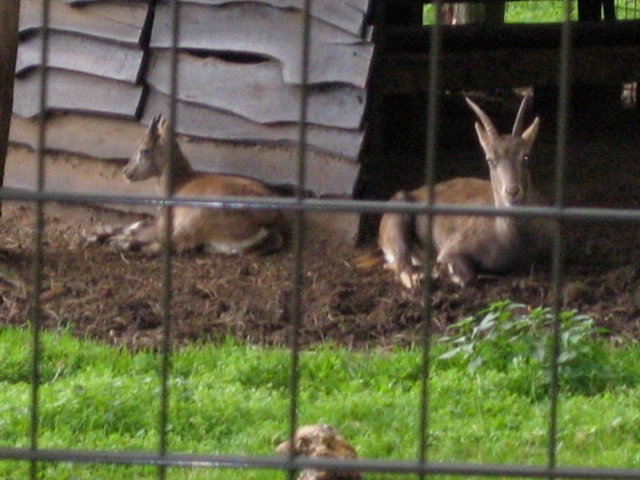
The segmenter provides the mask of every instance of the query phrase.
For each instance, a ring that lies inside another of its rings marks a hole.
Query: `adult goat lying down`
[[[251,251],[272,252],[282,249],[284,223],[282,213],[271,209],[202,208],[187,206],[174,206],[172,210],[171,245],[178,252],[201,247],[206,251],[230,254],[244,254]],[[174,159],[171,171],[174,197],[275,197],[276,193],[257,180],[240,176],[195,172],[174,139]],[[159,191],[163,192],[169,172],[169,160],[171,147],[166,120],[160,115],[155,115],[146,132],[140,140],[136,150],[123,171],[126,181],[135,182],[157,177]],[[107,240],[113,245],[122,249],[139,248],[152,251],[158,250],[166,228],[166,209],[160,209],[153,222],[141,221],[121,230]]]
[[[503,216],[437,215],[432,218],[431,239],[436,256],[436,264],[446,268],[449,278],[458,285],[464,286],[475,281],[479,272],[502,273],[527,266],[549,254],[552,236],[552,226],[549,221],[538,218]],[[529,167],[529,155],[539,129],[539,118],[535,118],[529,127],[523,131],[523,118],[529,99],[528,95],[523,98],[511,135],[500,135],[488,115],[470,99],[465,99],[480,121],[474,124],[478,139],[485,154],[491,180],[472,178],[456,178],[436,184],[433,191],[433,201],[437,204],[476,205],[482,206],[493,205],[500,208],[543,204],[541,197],[533,187]],[[378,240],[386,265],[408,289],[419,285],[423,274],[421,266],[424,261],[424,247],[427,241],[428,216],[400,213],[385,213],[381,220]],[[390,201],[427,202],[429,189],[423,186],[415,190],[397,192]]]

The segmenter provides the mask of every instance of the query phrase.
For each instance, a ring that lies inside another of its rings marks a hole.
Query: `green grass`
[[[505,23],[549,23],[562,22],[565,17],[565,12],[566,6],[564,1],[560,0],[531,0],[527,1],[515,1],[507,2],[505,8]],[[640,18],[640,8],[637,3],[624,0],[616,0],[616,17],[619,19],[636,19]],[[424,6],[423,15],[423,24],[431,24],[434,22],[434,9],[432,4],[428,4]],[[570,5],[570,19],[575,22],[578,18],[577,1],[572,1]]]
[[[534,0],[530,1],[517,1],[507,2],[505,6],[505,23],[549,23],[562,22],[565,17],[565,2],[557,0]],[[423,25],[434,24],[434,14],[435,10],[432,4],[428,4],[424,6],[423,15]],[[570,15],[571,20],[577,20],[577,3],[572,1]]]
[[[556,0],[546,1],[535,1],[527,1],[507,2],[505,10],[505,23],[552,23],[564,21],[566,13],[566,7],[565,2]],[[571,2],[569,18],[573,21],[577,20],[577,2]]]
[[[130,352],[71,338],[68,334],[44,332],[39,403],[39,447],[46,448],[151,451],[158,449],[159,357],[151,352]],[[170,383],[169,448],[172,452],[269,455],[288,432],[290,358],[287,351],[229,344],[187,347],[173,355]],[[430,459],[440,461],[546,464],[549,405],[539,364],[522,360],[507,362],[490,357],[474,369],[469,368],[472,358],[448,354],[452,345],[438,343],[433,346],[429,391]],[[421,351],[356,352],[325,346],[302,353],[299,404],[300,424],[326,422],[334,425],[356,446],[361,457],[381,459],[416,459],[418,446],[421,364]],[[640,463],[640,367],[637,361],[640,348],[633,344],[613,349],[597,339],[583,338],[588,345],[597,345],[599,366],[606,367],[606,376],[582,393],[568,385],[562,388],[558,418],[559,438],[558,460],[561,465],[637,467]],[[30,339],[27,331],[0,329],[0,447],[28,447],[30,426]],[[90,479],[157,478],[154,467],[64,464],[41,464],[42,479]],[[169,479],[256,479],[287,478],[283,472],[192,469],[169,470]],[[28,478],[28,464],[6,460],[0,463],[0,478]],[[368,479],[387,478],[369,474]]]

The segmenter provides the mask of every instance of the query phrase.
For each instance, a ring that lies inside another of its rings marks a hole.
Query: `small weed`
[[[502,370],[511,366],[528,365],[535,368],[526,371],[539,373],[533,377],[523,380],[536,383],[528,385],[527,390],[538,390],[543,395],[549,386],[555,316],[551,309],[541,307],[530,310],[524,305],[506,301],[491,303],[488,308],[475,315],[463,319],[449,327],[449,333],[439,341],[452,347],[438,357],[441,361],[461,356],[467,363],[468,370],[473,372],[481,367]],[[558,313],[559,329],[559,352],[557,360],[561,388],[567,388],[576,393],[593,394],[615,384],[616,379],[611,370],[607,352],[597,339],[604,331],[594,325],[594,320],[573,310]]]

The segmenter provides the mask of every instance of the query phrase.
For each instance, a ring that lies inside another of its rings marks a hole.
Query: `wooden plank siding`
[[[179,48],[184,50],[232,52],[262,56],[266,59],[273,58],[282,63],[283,76],[286,83],[301,84],[302,46],[302,12],[283,10],[257,4],[237,3],[215,7],[183,2],[179,8],[180,28]],[[362,88],[366,87],[373,48],[372,44],[363,42],[360,37],[348,33],[324,22],[313,21],[311,27],[311,39],[308,77],[310,83],[344,83]],[[169,5],[162,4],[157,6],[150,48],[169,48],[172,42],[171,27],[171,10]]]
[[[144,86],[139,84],[145,60],[145,53],[141,41],[148,36],[150,14],[149,5],[125,3],[98,3],[80,8],[72,8],[62,0],[50,0],[49,5],[50,20],[47,83],[47,112],[71,112],[123,117],[133,119],[138,117],[143,106]],[[27,118],[36,116],[40,109],[39,100],[41,52],[42,0],[21,0],[20,21],[19,28],[21,40],[19,44],[16,71],[14,113]]]
[[[178,100],[227,111],[249,120],[263,124],[288,123],[298,122],[301,94],[299,85],[284,84],[279,63],[273,59],[257,63],[228,62],[215,57],[201,58],[182,52],[178,57]],[[343,84],[329,85],[310,85],[307,98],[308,117],[307,121],[311,124],[357,130],[361,127],[366,100],[366,90]],[[151,55],[147,77],[148,84],[161,93],[170,94],[170,51],[156,49]]]
[[[302,34],[304,0],[179,0],[180,24],[176,129],[183,148],[198,170],[240,174],[255,177],[273,184],[295,184],[301,94]],[[46,150],[111,165],[124,162],[135,148],[136,140],[155,113],[168,114],[171,71],[170,6],[168,0],[50,0],[49,48],[47,78],[47,111],[53,114],[46,123]],[[307,97],[307,170],[306,188],[321,196],[352,196],[359,171],[359,158],[364,136],[368,78],[374,46],[365,37],[370,0],[312,0],[311,39]],[[36,149],[42,28],[41,0],[21,0],[19,49],[16,70],[16,93],[9,141],[20,148]],[[34,172],[17,173],[16,165],[11,165],[17,182],[23,184]],[[81,182],[69,181],[69,189],[77,189]],[[90,169],[70,169],[80,174]],[[55,188],[65,188],[63,181]]]
[[[80,8],[72,8],[65,4],[63,0],[49,0],[49,26],[51,30],[70,32],[111,41],[141,45],[145,25],[149,18],[149,6],[145,4],[139,4],[127,2],[113,3],[97,3]],[[42,27],[42,0],[21,0],[20,19],[20,32],[21,36],[40,31]]]
[[[299,137],[300,94],[302,55],[301,41],[303,20],[300,1],[255,2],[221,2],[210,0],[180,1],[179,16],[178,103],[179,113],[176,126],[179,133],[220,140],[277,145],[296,143]],[[361,34],[365,16],[362,2],[352,5],[324,0],[313,3],[324,7],[325,16],[333,9],[335,15],[346,8],[359,12],[359,27],[351,32],[316,17],[311,18],[310,56],[308,72],[307,140],[310,147],[350,161],[358,160],[364,136],[363,122],[366,100],[366,88],[374,45],[363,41]],[[151,88],[142,122],[148,122],[153,115],[168,108],[170,57],[168,49],[172,44],[170,4],[161,2],[156,8],[150,44],[151,56],[146,79]],[[226,54],[226,61],[215,55]]]
[[[316,18],[327,22],[355,35],[362,35],[365,27],[364,19],[368,9],[370,0],[317,1],[315,0],[311,2],[311,15]],[[282,9],[293,9],[301,11],[304,7],[305,0],[261,0],[253,3],[257,3]],[[218,6],[230,3],[229,0],[191,0],[192,3],[197,3],[205,5],[214,5]],[[71,5],[84,5],[101,1],[103,0],[64,0]],[[167,4],[170,0],[158,0]],[[149,0],[138,0],[147,3]]]
[[[273,125],[251,122],[236,115],[186,102],[178,102],[176,107],[178,120],[175,127],[178,133],[204,138],[212,138],[230,141],[240,141],[251,144],[292,145],[297,143],[299,136],[299,126],[295,123],[289,123]],[[357,160],[364,133],[357,130],[349,130],[310,125],[307,129],[307,142],[318,150],[353,161]],[[150,90],[142,120],[144,124],[149,124],[155,113],[168,111],[170,102],[169,96]]]
[[[58,69],[49,69],[47,76],[47,101],[46,110],[51,112],[55,111],[105,114],[133,119],[137,117],[142,106],[143,86],[113,80],[106,78]],[[40,77],[39,70],[32,70],[29,74],[17,80],[15,86],[14,113],[27,118],[37,116],[40,110]]]
[[[136,121],[96,116],[64,115],[51,118],[47,123],[47,151],[60,154],[68,154],[76,158],[68,168],[72,173],[86,163],[105,165],[101,171],[110,178],[112,189],[102,192],[109,193],[133,185],[124,191],[128,194],[135,190],[139,195],[155,195],[156,180],[149,181],[145,186],[127,183],[119,171],[122,166],[122,161],[131,155],[146,127]],[[201,140],[179,135],[178,140],[183,151],[197,170],[221,173],[232,172],[261,179],[273,185],[294,185],[296,181],[298,156],[296,148],[288,146],[265,146]],[[360,170],[357,163],[341,160],[336,157],[310,150],[307,154],[308,165],[306,183],[313,186],[313,192],[318,196],[343,195],[351,189]],[[38,122],[13,115],[10,136],[12,145],[34,151],[38,141]],[[10,159],[11,187],[28,188],[36,182],[37,168],[21,164],[23,156]],[[73,182],[84,184],[83,191],[91,192],[96,179],[90,177],[62,180],[58,174],[47,169],[47,191],[62,192]],[[50,174],[59,180],[50,181]],[[96,157],[99,162],[89,160]],[[114,165],[118,171],[113,173]]]
[[[134,84],[138,83],[142,74],[144,51],[140,48],[125,44],[106,41],[65,32],[54,31],[50,33],[48,63],[50,67],[90,74],[101,77],[128,82]],[[37,36],[31,36],[20,43],[17,60],[16,74],[20,76],[41,64],[41,38]]]

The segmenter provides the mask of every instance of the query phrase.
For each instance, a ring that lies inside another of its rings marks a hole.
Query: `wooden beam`
[[[384,17],[383,22],[385,26],[392,25],[402,25],[406,26],[411,25],[422,25],[423,7],[422,3],[414,0],[386,0],[384,7]]]
[[[442,88],[454,90],[469,89],[505,88],[531,85],[543,87],[557,86],[559,82],[559,59],[558,50],[549,48],[530,50],[504,48],[491,51],[464,52],[460,51],[446,53],[441,56],[440,65]],[[612,85],[635,81],[640,77],[640,49],[636,47],[577,47],[572,51],[570,79],[577,84],[592,85]],[[383,91],[387,94],[414,93],[428,91],[428,72],[429,54],[408,54],[406,55],[391,55],[380,60],[380,72]]]
[[[551,24],[508,24],[488,27],[483,25],[442,26],[442,52],[462,51],[469,53],[482,50],[559,48],[562,34],[562,23]],[[577,22],[572,24],[572,48],[594,46],[640,46],[640,20],[631,20],[614,23],[600,22]],[[377,48],[383,47],[384,54],[428,53],[430,46],[431,27],[421,27],[385,28],[383,32],[379,32]]]
[[[19,16],[20,4],[19,0],[3,0],[0,4],[0,186],[3,186],[5,161],[7,152],[9,131],[12,112],[13,98],[13,87],[15,66],[17,53]]]

